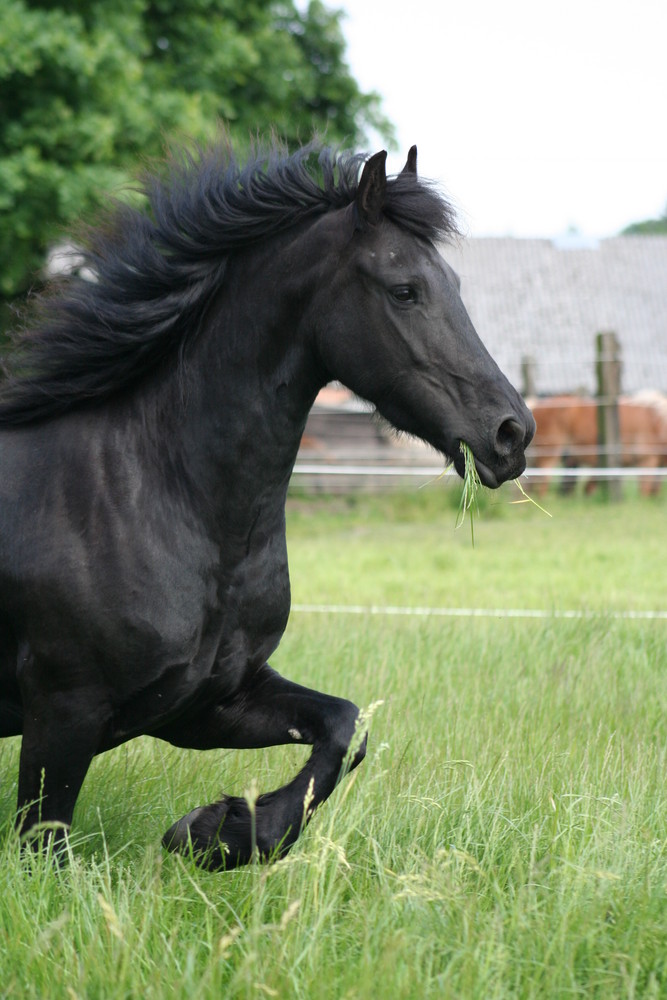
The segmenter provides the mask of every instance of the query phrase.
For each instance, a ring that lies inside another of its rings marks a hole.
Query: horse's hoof
[[[285,854],[296,838],[290,827],[287,831],[280,827],[272,830],[268,817],[262,814],[262,802],[270,797],[262,797],[258,800],[254,820],[245,798],[230,796],[210,805],[196,808],[179,820],[165,833],[162,842],[166,849],[191,856],[199,866],[211,870],[229,870],[248,863],[254,859],[264,862],[278,859]]]
[[[193,857],[197,865],[212,871],[222,869],[229,870],[249,862],[252,857],[251,826],[249,812],[245,800],[232,797],[226,797],[216,803],[196,808],[177,821],[163,836],[162,843],[166,849]]]
[[[162,838],[162,844],[167,850],[177,852],[187,852],[192,842],[191,837],[191,825],[196,819],[202,811],[204,807],[197,807],[172,825]]]

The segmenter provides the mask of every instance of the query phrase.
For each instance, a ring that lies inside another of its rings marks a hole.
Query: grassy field
[[[307,500],[295,496],[289,506],[289,545],[295,603],[600,611],[581,619],[461,618],[295,612],[273,664],[292,678],[373,707],[367,760],[323,806],[291,854],[279,864],[214,876],[160,851],[160,835],[175,818],[224,791],[267,790],[287,779],[305,757],[304,747],[201,754],[179,751],[146,738],[96,759],[77,805],[69,865],[58,874],[44,859],[21,857],[12,830],[19,742],[0,743],[0,997],[89,998],[312,998],[316,1000],[424,998],[666,997],[667,986],[667,621],[620,619],[609,612],[664,610],[667,501],[631,498],[616,507],[594,499],[547,500],[552,519],[527,506],[509,506],[509,488],[479,513],[473,551],[467,526],[455,531],[456,501],[440,484],[408,495]]]

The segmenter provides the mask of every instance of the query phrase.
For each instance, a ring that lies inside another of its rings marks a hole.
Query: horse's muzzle
[[[500,421],[487,446],[487,453],[481,448],[473,450],[477,472],[483,485],[493,489],[498,488],[503,482],[517,478],[524,472],[526,465],[525,452],[535,433],[536,425],[531,413],[527,408],[524,413],[505,416]],[[463,478],[465,474],[465,460],[461,454],[454,459],[457,471]]]
[[[519,451],[524,451],[532,437],[534,433],[534,422],[531,430],[513,416],[503,420],[497,430],[494,445],[496,455],[500,458],[509,458]]]

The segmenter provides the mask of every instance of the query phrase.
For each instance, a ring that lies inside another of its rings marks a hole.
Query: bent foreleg
[[[195,809],[172,826],[163,837],[163,845],[171,850],[193,851],[199,863],[210,869],[230,869],[248,862],[255,855],[264,860],[280,857],[288,851],[317,806],[329,796],[342,776],[360,763],[365,754],[365,737],[358,735],[358,746],[355,741],[359,711],[353,703],[308,689],[284,679],[267,665],[254,676],[252,685],[244,687],[231,701],[212,706],[180,729],[174,725],[154,734],[177,745],[200,748],[220,747],[246,749],[293,743],[312,745],[311,757],[292,781],[272,792],[260,795],[254,804],[241,797],[225,797],[215,803]]]

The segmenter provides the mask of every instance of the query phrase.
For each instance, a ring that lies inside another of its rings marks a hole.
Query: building
[[[500,367],[517,387],[522,388],[522,359],[534,358],[536,387],[540,395],[582,390],[592,393],[595,389],[594,335],[601,330],[615,330],[622,347],[622,390],[629,393],[648,388],[667,391],[667,236],[618,237],[591,243],[574,236],[559,241],[503,238],[470,239],[444,249],[443,254],[462,279],[461,295],[479,334]]]

